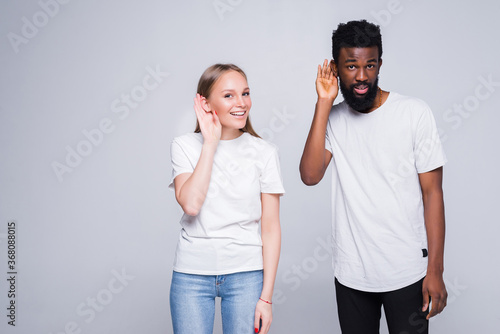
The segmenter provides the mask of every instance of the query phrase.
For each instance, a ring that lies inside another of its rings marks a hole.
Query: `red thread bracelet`
[[[265,300],[261,298],[258,299],[268,304],[272,304],[272,302]]]

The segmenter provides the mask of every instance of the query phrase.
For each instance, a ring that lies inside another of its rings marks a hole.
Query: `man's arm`
[[[444,264],[444,259],[445,223],[442,181],[443,168],[440,167],[429,172],[419,174],[419,179],[422,192],[424,211],[424,216],[428,242],[428,261],[427,274],[423,283],[423,306],[422,310],[425,311],[429,308],[429,302],[433,302],[427,318],[428,319],[442,312],[447,302],[447,293],[443,278]]]
[[[307,185],[315,185],[321,181],[332,157],[332,153],[325,149],[325,135],[330,111],[334,101],[338,94],[338,82],[335,71],[335,66],[332,61],[329,65],[326,59],[322,67],[318,65],[318,72],[316,82],[316,87],[318,98],[312,123],[306,142],[300,164],[300,172],[303,183]]]

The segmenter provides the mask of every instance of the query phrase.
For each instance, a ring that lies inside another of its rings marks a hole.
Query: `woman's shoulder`
[[[259,153],[260,157],[265,159],[268,156],[273,153],[278,151],[278,147],[273,143],[266,141],[266,140],[259,137],[254,136],[248,133],[245,133],[245,145],[246,145]]]
[[[201,134],[202,133],[197,133],[191,132],[193,133],[187,133],[183,135],[175,137],[172,142],[180,145],[183,146],[187,145],[188,146],[197,146],[202,144],[203,142],[203,138]]]

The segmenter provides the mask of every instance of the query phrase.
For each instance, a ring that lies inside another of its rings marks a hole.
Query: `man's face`
[[[382,64],[382,60],[378,58],[378,46],[358,48],[356,47],[341,48],[337,65],[337,73],[340,79],[340,88],[343,96],[349,106],[355,110],[361,112],[369,112],[377,108],[380,105],[374,101],[378,90],[378,78],[379,70]]]

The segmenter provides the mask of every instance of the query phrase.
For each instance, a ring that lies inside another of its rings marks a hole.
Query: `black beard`
[[[360,98],[356,97],[354,91],[355,83],[348,88],[347,88],[340,79],[340,88],[345,101],[351,108],[359,112],[365,112],[373,107],[373,103],[376,97],[378,89],[378,76],[372,85],[367,83],[368,87],[368,92],[364,97]]]

